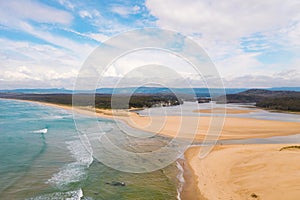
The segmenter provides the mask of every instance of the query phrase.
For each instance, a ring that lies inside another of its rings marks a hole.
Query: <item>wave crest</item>
[[[34,131],[32,132],[35,133],[45,134],[49,131],[47,130],[49,129],[45,128],[43,129],[42,129]]]

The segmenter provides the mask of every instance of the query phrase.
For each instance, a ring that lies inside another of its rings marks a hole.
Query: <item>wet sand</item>
[[[194,112],[202,113],[206,113],[207,115],[207,113],[212,114],[210,113],[219,114],[224,114],[222,113],[231,114],[250,114],[248,113],[256,112],[256,110],[254,109],[239,109],[225,108],[227,109],[221,108],[215,108],[213,109],[204,109],[194,110]]]
[[[271,120],[262,120],[250,118],[241,118],[229,117],[223,118],[219,117],[215,117],[214,120],[210,117],[180,116],[169,116],[165,117],[157,116],[152,117],[144,116],[140,116],[135,113],[130,113],[129,117],[117,116],[114,118],[121,119],[127,122],[127,124],[135,128],[160,134],[171,137],[192,138],[201,141],[208,133],[212,134],[208,128],[215,126],[221,131],[219,139],[237,139],[260,138],[264,138],[276,136],[291,135],[300,133],[300,123],[296,122],[287,122]]]
[[[200,189],[198,187],[198,175],[197,177],[191,165],[190,164],[190,160],[185,155],[185,159],[180,162],[181,166],[182,166],[184,171],[183,176],[185,181],[180,196],[182,200],[207,200],[201,193]]]

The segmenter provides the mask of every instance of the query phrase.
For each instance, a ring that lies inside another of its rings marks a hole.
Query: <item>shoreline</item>
[[[189,116],[169,116],[165,117],[159,116],[155,116],[151,117],[147,116],[141,116],[133,110],[116,110],[81,107],[72,107],[72,105],[66,105],[43,102],[27,100],[11,99],[6,99],[26,102],[37,103],[41,105],[50,106],[75,112],[77,113],[94,117],[102,117],[108,119],[119,120],[124,122],[129,126],[133,128],[154,133],[160,135],[171,138],[177,137],[184,139],[194,139],[194,141],[201,142],[207,134],[211,125],[211,117],[199,116],[201,117]],[[218,140],[235,140],[240,139],[263,138],[278,136],[285,136],[299,134],[300,132],[300,123],[296,122],[291,122],[271,120],[266,120],[250,118],[230,117],[225,117],[222,131],[219,136]],[[181,127],[182,119],[183,118],[191,124],[191,128],[182,131],[180,135],[177,134]],[[197,120],[198,126],[196,133],[193,128],[196,122]],[[285,128],[289,126],[289,130]]]
[[[300,111],[292,111],[278,110],[274,110],[270,109],[260,108],[262,109],[269,112],[278,113],[291,114],[300,115]]]
[[[182,200],[195,200],[195,198],[198,200],[207,200],[202,194],[199,188],[198,187],[198,177],[190,164],[189,160],[184,155],[184,159],[183,159],[179,162],[181,166],[183,169],[183,173],[184,183],[182,187],[182,192],[181,190],[180,196]]]
[[[241,137],[242,139],[251,138],[261,138],[275,136],[280,136],[297,134],[300,129],[300,125],[297,125],[297,122],[287,122],[267,120],[260,120],[248,118],[231,118],[227,122],[227,129],[225,123],[225,133],[232,131],[253,133],[251,134],[235,135],[227,135],[227,138],[232,139],[236,139],[236,137]],[[201,148],[198,146],[192,146],[184,153],[184,160],[180,161],[180,163],[183,169],[183,176],[185,180],[180,194],[181,200],[188,200],[195,199],[195,194],[198,199],[209,199],[206,194],[203,195],[202,191],[206,191],[208,189],[204,187],[198,179],[205,179],[204,173],[199,173],[205,168],[197,169],[199,163],[198,152],[194,149]],[[121,120],[131,127],[143,130],[153,121],[149,121],[149,117],[139,116],[136,112],[122,110],[122,111],[115,111],[107,109],[95,109],[84,107],[73,108],[72,106],[35,101],[12,99],[5,99],[8,100],[22,101],[24,102],[37,103],[41,105],[54,107],[71,111],[76,112],[80,114],[111,119]],[[239,145],[228,145],[224,148],[225,145],[217,145],[208,157],[209,158],[216,152],[221,152],[222,149],[231,149]],[[177,135],[171,132],[175,129],[164,129],[157,133],[167,137],[173,137]],[[171,120],[164,126],[170,126],[167,124],[175,124],[177,116],[166,117]],[[296,125],[291,128],[296,132],[284,130],[287,125]],[[246,125],[242,130],[237,130],[239,127],[239,123]],[[257,133],[263,132],[265,134],[252,134],[261,128],[264,128]],[[240,145],[240,148],[251,147],[254,145]],[[263,144],[258,148],[262,148],[269,145]],[[114,111],[117,115],[112,115]],[[208,118],[202,118],[201,119],[207,120]],[[273,130],[276,132],[269,133]],[[267,128],[265,128],[266,124],[268,124]],[[273,129],[267,129],[271,127]],[[237,121],[238,125],[236,125]]]

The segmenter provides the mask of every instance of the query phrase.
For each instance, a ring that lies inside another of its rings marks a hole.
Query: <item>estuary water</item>
[[[248,104],[216,104],[215,102],[207,103],[202,103],[200,104],[196,102],[183,102],[185,103],[179,106],[162,107],[150,108],[138,111],[141,116],[163,116],[167,115],[180,116],[213,116],[209,113],[205,113],[201,112],[201,109],[222,108],[237,109],[239,110],[254,111],[246,114],[226,114],[226,117],[252,118],[256,119],[267,120],[272,120],[296,122],[300,122],[300,114],[273,112],[261,109],[257,109],[252,105]],[[223,114],[212,114],[215,116],[219,116],[223,117]],[[200,112],[195,112],[196,110],[200,110]]]

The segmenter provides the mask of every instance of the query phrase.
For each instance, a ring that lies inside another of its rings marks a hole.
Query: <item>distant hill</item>
[[[300,92],[300,87],[274,87],[272,88],[268,88],[268,90],[277,91],[295,91]]]
[[[63,88],[52,88],[48,89],[20,89],[4,90],[0,90],[0,93],[14,93],[31,94],[72,94],[73,92],[72,90],[68,90]]]
[[[210,97],[210,91],[215,95],[213,96],[223,95],[224,89],[220,88],[211,88],[210,90],[207,88],[177,88],[155,87],[125,87],[123,88],[100,88],[96,89],[96,94],[127,94],[125,95],[134,94],[145,94],[150,95],[170,94],[174,93],[180,98],[184,100],[195,100],[195,99]],[[259,92],[267,94],[271,94],[271,90],[272,91],[276,92],[271,95],[279,96],[283,94],[282,92],[296,91],[300,92],[300,87],[282,87],[278,88],[258,89],[236,88],[224,88],[230,102],[255,102],[259,101],[263,94],[258,94]],[[61,88],[52,88],[48,89],[24,89],[4,90],[0,90],[0,94],[3,93],[28,94],[67,94],[90,93],[95,93],[95,91],[89,90],[83,90],[75,91],[67,89]],[[240,94],[237,96],[229,96],[233,94]],[[277,93],[279,89],[281,92]]]
[[[190,88],[177,88],[155,87],[125,87],[123,88],[100,88],[96,89],[96,93],[103,94],[128,94],[132,93],[141,94],[153,94],[172,93],[170,92],[185,94],[190,94],[195,93],[199,97],[205,97],[209,96],[209,88],[192,88],[193,90]],[[89,90],[85,90],[75,91],[67,89],[61,88],[54,88],[46,89],[40,88],[42,89],[18,89],[4,90],[0,90],[0,93],[12,93],[35,94],[62,94],[83,93],[90,93],[95,91]],[[266,88],[266,90],[277,91],[296,91],[300,92],[300,87],[275,87],[273,88]],[[236,94],[248,90],[248,88],[225,88],[226,94]],[[220,93],[224,89],[218,88],[210,89],[215,93]]]
[[[154,87],[137,87],[139,88],[131,87],[126,87],[122,88],[100,88],[96,89],[96,93],[101,94],[133,94],[131,93],[140,94],[165,94],[174,93],[179,94],[192,95],[196,94],[197,97],[208,97],[210,96],[208,88],[176,88]],[[4,90],[0,90],[0,93],[10,93],[33,94],[62,94],[83,93],[92,93],[95,91],[89,90],[85,90],[75,91],[62,88],[52,88],[50,89],[22,89]],[[233,94],[247,90],[248,89],[242,88],[227,88],[225,90],[227,94]],[[214,88],[210,90],[214,93],[220,93],[224,90],[220,88]]]
[[[258,107],[269,109],[277,110],[292,111],[300,111],[300,92],[294,91],[275,91],[263,89],[251,89],[246,91],[245,91],[235,94],[228,94],[226,95],[227,101],[227,103],[254,103]]]
[[[113,94],[111,93],[118,94],[129,94],[133,93],[138,94],[167,94],[171,93],[189,95],[195,95],[198,97],[209,97],[211,92],[215,94],[221,94],[223,93],[223,89],[219,88],[213,88],[209,90],[208,88],[174,88],[154,87],[137,87],[139,88],[132,87],[128,87],[126,88],[101,88],[96,90],[97,93],[104,94]],[[244,88],[228,88],[224,91],[228,94],[233,94],[247,90]]]

